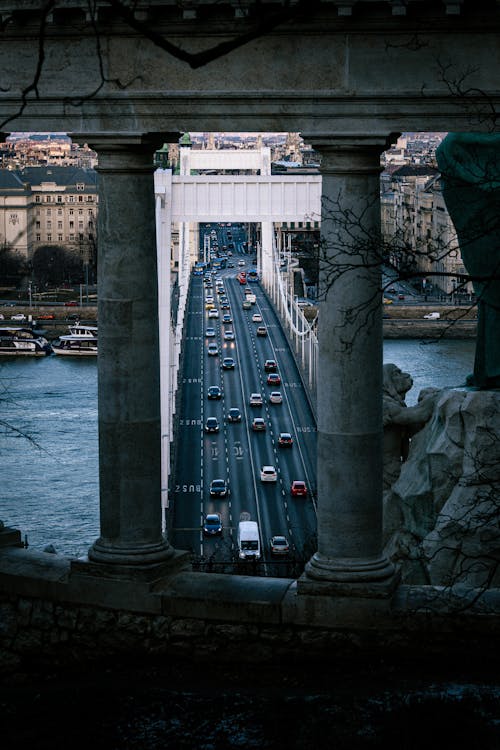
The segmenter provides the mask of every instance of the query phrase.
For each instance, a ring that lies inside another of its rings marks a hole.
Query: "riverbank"
[[[449,339],[475,339],[477,326],[476,308],[439,305],[412,305],[404,306],[398,305],[384,305],[383,336],[387,339],[420,339],[424,338]],[[97,306],[76,307],[46,306],[42,308],[4,308],[5,323],[10,323],[10,314],[23,313],[29,319],[30,314],[38,329],[43,329],[50,341],[67,332],[67,328],[77,315],[82,322],[93,323],[97,322]],[[424,316],[432,312],[439,312],[439,319],[426,319]],[[11,321],[18,326],[22,324],[16,321]],[[307,313],[317,308],[309,308]]]

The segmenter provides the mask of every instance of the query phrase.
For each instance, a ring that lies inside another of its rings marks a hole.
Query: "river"
[[[60,554],[82,556],[99,534],[97,403],[97,361],[52,356],[40,359],[0,359],[0,455],[1,467],[0,518],[5,524],[19,529],[27,538],[30,549],[42,549],[51,543]],[[470,340],[452,340],[426,343],[415,340],[386,340],[384,344],[384,362],[392,362],[412,374],[415,384],[405,399],[409,405],[415,403],[420,389],[429,386],[443,388],[463,385],[466,375],[472,371],[475,342]]]

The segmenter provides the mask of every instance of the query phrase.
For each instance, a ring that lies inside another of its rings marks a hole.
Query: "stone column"
[[[318,550],[307,564],[305,573],[299,582],[299,591],[306,593],[331,592],[350,595],[385,596],[392,590],[396,580],[394,566],[382,555],[382,437],[382,324],[379,184],[380,154],[388,145],[385,138],[361,137],[307,138],[322,155],[322,210],[320,260],[319,369],[317,383],[318,443]]]
[[[91,145],[98,152],[99,194],[98,250],[98,327],[99,345],[98,370],[100,512],[101,534],[89,551],[89,561],[129,569],[156,568],[173,556],[173,549],[162,534],[161,503],[161,461],[157,267],[153,154],[164,138],[156,142],[140,136],[90,138]]]

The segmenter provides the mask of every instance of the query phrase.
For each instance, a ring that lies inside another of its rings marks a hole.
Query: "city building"
[[[92,262],[95,258],[98,196],[97,198],[97,174],[93,169],[70,166],[35,166],[17,170],[0,169],[0,246],[6,246],[27,261],[31,261],[37,248],[43,246],[57,246],[78,254],[84,263]]]
[[[468,297],[473,293],[472,283],[461,281],[461,275],[466,274],[454,228],[443,199],[440,175],[436,167],[431,164],[406,164],[387,170],[381,176],[381,224],[383,245],[390,265],[396,270],[403,270],[418,275],[414,283],[423,294]]]

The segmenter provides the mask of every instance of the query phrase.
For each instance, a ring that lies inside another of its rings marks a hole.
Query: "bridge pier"
[[[143,136],[111,136],[85,137],[99,155],[99,347],[98,370],[100,512],[101,534],[88,551],[89,563],[75,563],[72,570],[131,577],[156,577],[175,552],[162,533],[161,502],[160,374],[158,328],[158,300],[153,153],[164,137],[156,143]]]
[[[318,336],[321,371],[317,384],[318,443],[318,506],[317,510],[318,546],[297,586],[300,593],[331,593],[365,596],[389,596],[398,581],[393,564],[382,553],[382,439],[382,324],[379,184],[380,154],[388,145],[387,139],[367,136],[309,137],[304,133],[303,138],[322,154],[322,207],[320,261],[320,307]]]

